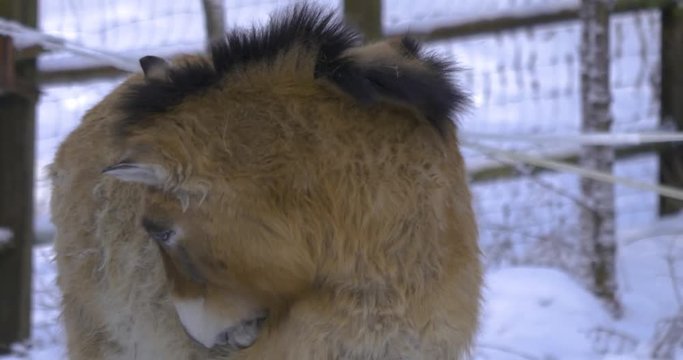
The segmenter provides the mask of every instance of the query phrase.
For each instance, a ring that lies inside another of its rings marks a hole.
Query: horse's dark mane
[[[236,30],[227,33],[225,38],[214,42],[211,48],[211,61],[193,61],[169,67],[166,80],[149,79],[142,83],[134,84],[127,89],[120,105],[121,110],[126,114],[123,128],[138,122],[147,115],[166,111],[178,104],[189,95],[198,93],[217,84],[227,75],[254,63],[272,62],[280,55],[296,46],[308,47],[317,52],[319,65],[324,67],[326,62],[335,60],[346,50],[360,43],[360,34],[347,26],[331,12],[307,5],[299,5],[275,15],[266,27],[255,27],[248,30]]]
[[[131,126],[143,124],[148,115],[168,111],[183,101],[186,97],[216,86],[229,74],[246,69],[253,64],[273,64],[281,55],[294,48],[309,50],[315,61],[314,76],[326,78],[360,102],[370,104],[387,99],[411,106],[418,111],[442,133],[450,120],[450,114],[455,110],[460,110],[466,102],[466,97],[459,88],[453,86],[450,77],[451,70],[450,63],[432,55],[423,53],[419,43],[409,38],[403,38],[400,43],[403,49],[403,55],[419,59],[426,65],[426,70],[422,71],[406,68],[399,73],[393,67],[359,63],[342,55],[348,50],[362,44],[361,35],[329,11],[305,4],[292,7],[273,16],[267,26],[228,32],[224,38],[212,44],[210,59],[197,59],[170,66],[165,71],[165,76],[159,79],[152,77],[128,86],[123,95],[119,108],[124,114],[123,119],[118,125],[119,132],[124,135]]]

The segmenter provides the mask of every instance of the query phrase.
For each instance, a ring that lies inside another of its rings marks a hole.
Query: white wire
[[[460,138],[473,141],[482,140],[495,140],[513,142],[546,143],[570,143],[584,145],[602,145],[607,146],[630,145],[638,145],[655,143],[676,142],[683,142],[683,132],[664,132],[642,133],[603,133],[581,134],[509,134],[489,133],[471,132],[463,131],[459,134]]]
[[[655,192],[664,197],[680,200],[683,200],[683,189],[676,188],[662,185],[649,183],[623,177],[615,176],[611,174],[581,167],[566,163],[513,152],[499,150],[479,143],[466,140],[461,140],[462,145],[472,149],[499,159],[515,162],[520,162],[557,171],[576,174],[583,177],[614,184],[622,185],[638,189]]]
[[[104,61],[108,64],[122,70],[129,72],[138,72],[140,69],[138,62],[134,59],[121,56],[117,54],[101,50],[93,49],[65,39],[43,33],[38,30],[25,26],[17,22],[8,20],[0,17],[0,34],[5,35],[34,44],[41,44],[45,49],[56,50],[65,50],[80,55]]]

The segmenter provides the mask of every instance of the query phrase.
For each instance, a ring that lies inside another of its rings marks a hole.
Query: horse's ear
[[[360,47],[353,47],[344,52],[339,58],[318,63],[316,76],[328,79],[344,92],[352,96],[360,102],[367,104],[386,102],[406,106],[416,111],[441,132],[445,131],[445,127],[450,123],[452,113],[461,110],[467,102],[467,98],[462,90],[456,87],[451,80],[452,66],[448,62],[422,50],[418,42],[410,38],[395,38]]]
[[[168,74],[170,67],[169,63],[165,60],[159,57],[153,56],[146,56],[139,59],[139,62],[143,71],[146,80],[153,80],[162,81],[167,80]]]
[[[163,166],[156,164],[150,164],[126,162],[125,161],[107,167],[101,171],[103,174],[111,176],[123,181],[130,182],[139,183],[147,185],[161,187],[167,182],[169,173]]]

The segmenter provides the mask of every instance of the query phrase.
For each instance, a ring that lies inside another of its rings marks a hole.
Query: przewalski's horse
[[[324,359],[460,359],[468,353],[478,322],[481,276],[476,227],[453,118],[461,111],[466,98],[451,80],[449,63],[424,52],[416,41],[402,37],[363,46],[358,35],[330,13],[308,6],[297,6],[275,17],[265,28],[229,33],[224,41],[214,44],[211,56],[182,56],[170,62],[151,56],[140,59],[144,74],[132,76],[86,114],[82,123],[61,146],[51,170],[54,184],[52,210],[57,230],[56,251],[70,359],[202,359],[206,358],[315,360]]]

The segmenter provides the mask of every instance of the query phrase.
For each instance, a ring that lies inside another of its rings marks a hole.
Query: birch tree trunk
[[[225,9],[223,0],[202,0],[202,4],[204,12],[207,46],[210,51],[211,42],[215,40],[223,38],[225,34]]]
[[[582,250],[583,271],[590,290],[597,296],[604,301],[611,313],[617,317],[621,315],[621,307],[617,294],[616,265],[617,243],[615,237],[615,207],[614,185],[581,178],[581,193],[589,207],[581,209],[580,220],[581,229],[580,236],[580,246]],[[581,60],[581,78],[582,132],[587,133],[609,132],[612,124],[610,109],[611,98],[609,68],[609,20],[610,0],[582,0],[580,14],[582,25]],[[612,148],[603,146],[587,146],[582,148],[580,156],[581,165],[589,168],[612,173],[615,155]]]

